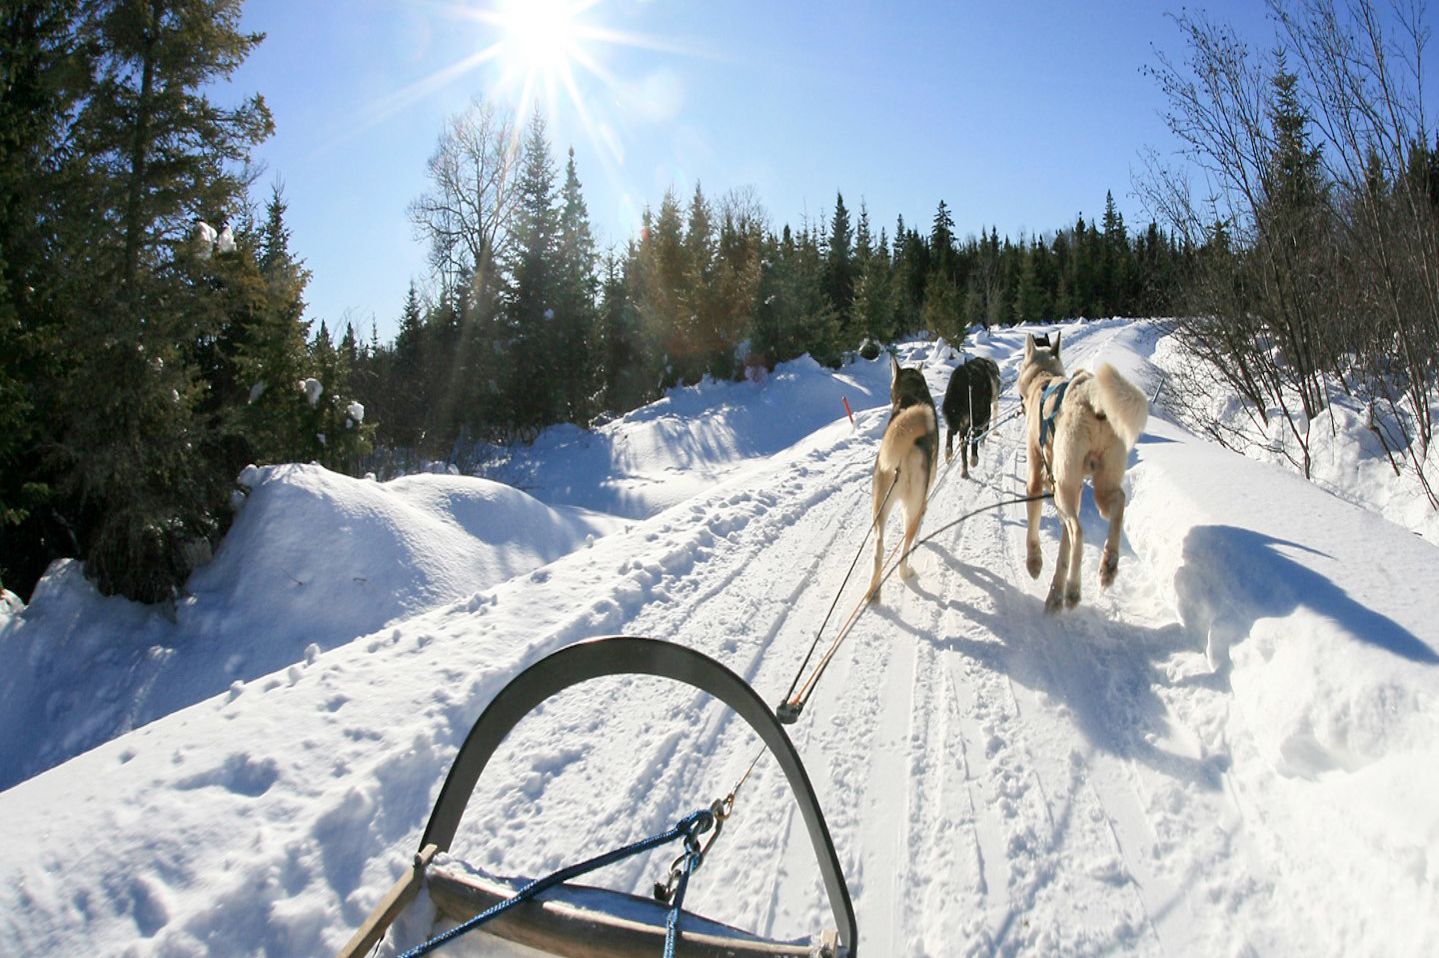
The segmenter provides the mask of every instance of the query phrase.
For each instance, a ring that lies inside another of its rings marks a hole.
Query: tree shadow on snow
[[[1209,641],[1212,661],[1218,666],[1227,666],[1229,646],[1247,637],[1258,619],[1288,616],[1301,607],[1332,620],[1358,640],[1413,662],[1428,665],[1439,664],[1439,652],[1397,622],[1353,599],[1339,584],[1283,553],[1287,549],[1323,556],[1315,549],[1243,528],[1221,525],[1194,526],[1184,540],[1183,562],[1174,579],[1181,619],[1189,628]]]

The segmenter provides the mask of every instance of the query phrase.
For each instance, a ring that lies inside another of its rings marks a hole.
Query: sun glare
[[[499,11],[503,33],[504,55],[510,68],[526,79],[551,79],[568,71],[571,61],[578,52],[579,34],[576,17],[580,9],[576,3],[563,0],[511,0]]]
[[[372,103],[364,125],[377,123],[407,108],[412,102],[454,85],[484,69],[486,78],[483,89],[486,97],[510,104],[521,118],[538,111],[551,122],[567,113],[590,140],[605,173],[615,179],[623,156],[616,127],[623,125],[624,116],[615,117],[616,105],[622,112],[631,109],[626,98],[634,84],[620,80],[606,64],[622,48],[650,51],[666,57],[699,55],[692,49],[663,38],[630,32],[604,24],[603,0],[414,0],[453,22],[477,24],[474,49],[455,62],[441,64],[428,74]]]

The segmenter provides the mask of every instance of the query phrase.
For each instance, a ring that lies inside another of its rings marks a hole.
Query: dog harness
[[[1047,447],[1049,437],[1054,427],[1054,423],[1062,404],[1065,392],[1070,384],[1071,379],[1064,379],[1050,382],[1042,391],[1040,402],[1040,445],[1041,451]],[[1053,405],[1048,414],[1044,413],[1045,406],[1052,395],[1054,399]]]

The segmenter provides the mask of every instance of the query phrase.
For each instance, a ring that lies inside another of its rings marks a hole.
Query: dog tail
[[[1133,447],[1143,430],[1148,418],[1148,400],[1144,392],[1124,378],[1112,365],[1106,363],[1100,366],[1095,376],[1096,384],[1097,411],[1107,417],[1127,450]]]
[[[937,424],[933,408],[926,404],[920,403],[906,408],[896,414],[887,429],[878,454],[878,465],[882,471],[891,472],[903,465],[913,449],[919,447],[927,457],[926,465],[931,465],[936,450],[930,447],[930,437],[937,435]]]

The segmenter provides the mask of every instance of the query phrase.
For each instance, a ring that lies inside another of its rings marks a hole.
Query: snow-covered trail
[[[1103,527],[1091,504],[1086,515],[1085,604],[1058,619],[1042,614],[1047,572],[1032,583],[1023,568],[1024,506],[983,513],[939,535],[915,554],[916,579],[887,582],[884,603],[863,613],[792,732],[822,799],[856,902],[867,954],[1049,953],[1221,951],[1225,943],[1202,938],[1225,926],[1202,895],[1194,869],[1215,865],[1211,855],[1173,855],[1177,830],[1223,846],[1234,809],[1222,792],[1223,758],[1206,758],[1185,714],[1190,699],[1220,695],[1202,683],[1174,693],[1165,672],[1177,655],[1195,654],[1143,564],[1127,551],[1116,587],[1097,596],[1094,579]],[[861,413],[857,435],[844,426],[821,431],[793,455],[669,516],[649,537],[672,540],[660,556],[634,560],[626,578],[638,589],[682,572],[684,586],[655,589],[635,616],[613,623],[619,632],[665,637],[703,650],[734,668],[768,700],[780,701],[840,586],[866,529],[872,456],[887,411]],[[476,792],[468,838],[512,834],[521,842],[482,864],[532,874],[595,847],[632,838],[634,828],[657,829],[689,808],[723,795],[754,754],[754,739],[692,692],[615,684],[561,698],[505,748],[513,755],[547,754],[558,729],[579,743],[599,737],[611,746],[578,745],[565,761],[537,772],[517,759],[493,773],[529,784]],[[690,894],[692,908],[780,938],[800,935],[829,919],[809,848],[779,774],[762,764],[741,795],[736,816]],[[980,506],[1022,494],[1022,423],[1012,420],[986,442],[974,480],[943,472],[923,532]],[[822,652],[868,580],[868,544],[821,641]],[[664,855],[616,869],[615,882],[642,894],[663,871]],[[593,795],[579,835],[559,823],[576,794]],[[638,781],[605,789],[604,766],[651,770]],[[1226,846],[1227,866],[1261,884],[1264,868]],[[1043,537],[1049,563],[1057,549],[1058,525],[1046,510]],[[942,397],[946,365],[933,371],[931,389]],[[1080,365],[1097,344],[1073,348],[1071,366]],[[596,754],[623,742],[621,755]]]
[[[1082,604],[1051,618],[1042,609],[1059,533],[1051,505],[1042,510],[1045,571],[1037,582],[1024,572],[1024,507],[1010,505],[940,531],[953,517],[1022,493],[1021,424],[1010,421],[985,443],[973,480],[945,473],[927,514],[911,582],[887,581],[882,604],[861,615],[791,731],[815,785],[857,906],[863,955],[1066,954],[1428,954],[1439,937],[1439,818],[1430,799],[1439,738],[1439,647],[1432,638],[1435,547],[1275,470],[1216,449],[1156,416],[1135,452],[1120,574],[1108,592],[1095,587],[1103,525],[1086,493]],[[523,573],[247,682],[149,723],[0,793],[0,950],[27,955],[301,956],[334,953],[408,863],[455,752],[485,705],[524,666],[577,640],[617,633],[665,638],[709,653],[778,704],[838,594],[823,648],[865,588],[871,546],[840,591],[868,524],[870,469],[887,408],[869,408],[820,428],[788,448],[709,471],[723,478],[682,502]],[[454,843],[456,855],[495,874],[533,876],[658,831],[727,793],[758,751],[758,741],[716,702],[671,682],[611,678],[566,691],[519,725],[480,781]],[[777,767],[761,759],[685,902],[694,911],[778,938],[801,937],[831,921],[807,837]],[[1064,357],[1071,370],[1112,354],[1140,374],[1152,333],[1129,322],[1065,324]],[[596,882],[643,893],[667,872],[672,849],[609,868]],[[806,390],[805,425],[842,390],[875,389],[874,364]],[[1012,383],[1024,332],[1011,329],[979,343]],[[1205,632],[1233,647],[1233,670],[1213,674],[1205,657]],[[925,370],[940,397],[951,363],[938,357]],[[757,387],[749,400],[777,419],[776,392]],[[929,346],[907,346],[907,365],[931,355]],[[390,948],[423,931],[406,922]],[[294,533],[323,538],[323,527],[298,525]]]

